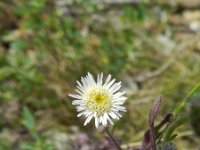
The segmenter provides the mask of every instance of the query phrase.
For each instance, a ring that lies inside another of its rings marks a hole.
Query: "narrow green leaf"
[[[193,96],[199,92],[200,92],[200,81],[199,83],[195,85],[192,89],[187,95],[175,108],[173,112],[173,114],[176,118],[177,115],[180,111],[185,105],[188,98],[192,96]]]

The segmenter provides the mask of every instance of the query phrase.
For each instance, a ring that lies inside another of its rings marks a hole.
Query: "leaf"
[[[173,117],[172,113],[168,113],[164,118],[155,128],[156,132],[158,132],[162,127],[168,123],[171,123],[173,119]]]
[[[173,115],[176,117],[178,113],[179,113],[182,108],[183,110],[184,105],[185,107],[186,102],[188,99],[190,97],[196,95],[199,91],[200,93],[200,82],[198,83],[197,83],[187,95],[175,108],[173,112]]]
[[[22,122],[23,124],[29,131],[32,135],[32,136],[37,137],[36,134],[37,136],[36,129],[36,125],[35,120],[29,109],[26,107],[24,107],[23,110],[23,118]]]
[[[13,72],[12,68],[8,67],[2,67],[4,68],[0,68],[0,80],[3,80],[11,75]]]
[[[149,150],[151,148],[154,150],[156,150],[156,138],[155,133],[154,122],[156,114],[161,103],[161,97],[158,97],[156,101],[155,101],[151,110],[150,109],[149,120],[149,130],[148,130],[145,132],[143,140],[141,146],[141,150]]]
[[[149,124],[149,126],[150,128],[154,126],[154,122],[156,114],[161,103],[161,97],[158,97],[156,101],[155,101],[151,110],[150,111]]]
[[[176,134],[173,134],[174,130],[176,129],[181,125],[188,121],[188,119],[189,115],[187,114],[185,115],[184,115],[176,119],[177,120],[173,122],[169,127],[166,132],[165,138],[164,141],[172,141],[176,136]]]
[[[200,82],[196,84],[186,96],[175,108],[173,112],[173,115],[176,120],[175,119],[174,123],[171,124],[168,129],[165,136],[165,141],[172,141],[176,136],[176,134],[173,134],[174,130],[184,123],[188,121],[188,115],[181,116],[181,117],[177,119],[177,116],[178,114],[183,108],[186,104],[187,100],[191,97],[193,97],[197,95],[200,91]]]
[[[154,141],[156,141],[155,137],[156,139],[155,135],[154,122],[156,114],[161,103],[161,97],[158,97],[156,101],[154,103],[153,107],[150,111],[149,123],[150,135],[151,146],[153,150],[156,150],[156,142]]]

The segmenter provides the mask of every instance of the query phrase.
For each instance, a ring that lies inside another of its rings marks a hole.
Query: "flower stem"
[[[105,131],[114,144],[118,150],[122,150],[120,146],[112,135],[108,129],[107,127],[105,130]]]

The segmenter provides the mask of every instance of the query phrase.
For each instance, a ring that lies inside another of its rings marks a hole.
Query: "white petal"
[[[115,112],[115,113],[118,117],[122,117],[120,113],[119,112]]]
[[[80,105],[76,107],[77,111],[80,112],[87,109],[85,106],[80,106]]]
[[[101,115],[99,119],[100,121],[101,124],[103,121],[103,117]]]
[[[99,126],[99,118],[97,117],[95,117],[95,125],[97,129]]]
[[[93,118],[93,114],[92,114],[88,116],[84,123],[84,126],[88,124],[91,120]]]
[[[116,79],[114,79],[105,86],[108,88],[110,88],[112,86]]]
[[[113,126],[113,123],[108,114],[106,112],[106,116],[107,118],[111,125],[112,124]]]
[[[111,101],[115,102],[116,100],[116,102],[119,101],[123,101],[123,102],[128,98],[126,97],[118,97],[120,98],[115,98]]]
[[[86,112],[87,111],[83,111],[81,112],[76,116],[79,117],[85,114]]]
[[[92,82],[90,80],[89,75],[86,75],[85,81],[87,85],[87,86],[91,86],[92,84]]]
[[[106,119],[103,114],[102,119],[102,125],[105,126],[106,124],[105,118]]]
[[[81,99],[82,99],[82,96],[77,94],[69,94],[69,96],[74,98]]]
[[[106,127],[107,123],[107,117],[105,112],[103,119],[104,119],[104,124]]]
[[[79,87],[83,87],[83,86],[78,80],[76,81]]]
[[[121,88],[121,82],[117,82],[119,83],[115,83],[110,89],[111,92],[114,93]]]
[[[71,103],[74,105],[78,105],[86,103],[82,100],[75,100]]]
[[[122,111],[126,112],[126,108],[124,106],[120,106],[114,105],[113,107],[121,111]]]
[[[109,115],[114,119],[118,119],[119,121],[119,118],[115,113],[111,111],[110,113],[109,111]]]
[[[84,115],[87,117],[92,114],[93,114],[93,113],[87,110],[87,113]]]
[[[99,83],[98,84],[102,86],[103,80],[103,73],[101,73],[99,77]]]
[[[118,92],[113,95],[114,98],[120,97],[125,94],[125,91],[121,92]]]
[[[118,102],[114,101],[113,104],[116,105],[121,105],[125,103],[122,101],[116,101]]]
[[[79,94],[82,95],[83,93],[81,90],[77,89],[74,90]]]
[[[87,84],[85,80],[87,80],[85,78],[81,77],[81,80],[83,84],[84,89],[85,88],[87,88]]]
[[[83,94],[85,92],[85,88],[83,87],[81,87],[77,86],[77,90],[78,88]]]
[[[91,85],[97,84],[96,83],[93,77],[89,72],[88,74],[88,78],[90,81]]]
[[[103,84],[105,85],[109,84],[108,83],[111,79],[111,75],[109,74],[107,78],[105,83]]]

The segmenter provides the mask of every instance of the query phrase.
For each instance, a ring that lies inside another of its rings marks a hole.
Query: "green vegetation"
[[[137,146],[148,126],[149,111],[154,100],[161,95],[163,100],[155,124],[161,120],[166,113],[173,112],[178,120],[190,112],[190,107],[188,99],[192,96],[199,93],[200,71],[200,47],[199,43],[200,37],[199,33],[200,29],[200,11],[194,6],[176,1],[165,2],[161,0],[152,1],[148,0],[130,4],[125,2],[121,3],[113,3],[89,0],[0,0],[0,7],[0,130],[0,150],[47,150],[80,149],[84,146],[88,146],[92,149],[101,144],[105,136],[94,128],[92,123],[85,127],[83,125],[84,118],[77,118],[75,109],[72,105],[68,94],[73,92],[76,85],[76,80],[90,72],[94,74],[102,72],[106,74],[112,74],[117,80],[121,80],[126,91],[128,99],[126,105],[128,112],[123,114],[123,118],[114,125],[112,129],[113,134],[125,143],[129,143]],[[168,140],[176,134],[178,135],[173,142],[176,144],[177,149],[185,150],[192,149],[198,149],[199,139],[187,120],[178,128],[173,125],[168,127]]]

